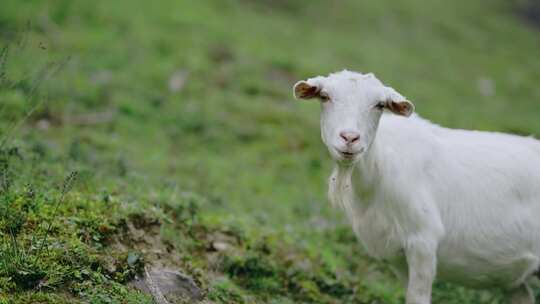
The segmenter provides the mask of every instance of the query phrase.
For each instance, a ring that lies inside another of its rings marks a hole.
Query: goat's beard
[[[355,211],[354,200],[354,192],[351,179],[354,168],[352,165],[348,166],[337,164],[334,168],[332,174],[330,175],[329,182],[328,196],[332,205],[332,206],[340,208],[344,210],[348,216],[353,215]]]

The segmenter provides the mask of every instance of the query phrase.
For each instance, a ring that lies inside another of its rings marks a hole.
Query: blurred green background
[[[435,1],[273,0],[137,1],[3,0],[0,4],[0,152],[2,166],[0,284],[0,303],[31,302],[151,303],[151,299],[126,286],[136,273],[156,259],[166,260],[196,279],[208,303],[403,303],[403,290],[384,264],[366,258],[340,211],[331,209],[326,198],[326,179],[332,164],[319,138],[319,106],[314,102],[293,102],[292,87],[295,81],[344,69],[373,73],[414,102],[419,115],[447,127],[502,131],[530,135],[540,135],[540,4],[536,1]],[[478,291],[437,283],[433,303],[501,303],[500,291]],[[135,240],[129,227],[134,223],[139,232],[159,241],[167,253],[156,256],[149,253],[155,243]],[[63,178],[73,171],[79,172],[72,188]]]

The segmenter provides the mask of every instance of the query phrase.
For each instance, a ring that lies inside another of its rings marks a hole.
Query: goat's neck
[[[373,202],[374,191],[377,186],[375,182],[380,175],[379,169],[380,167],[378,157],[380,154],[377,148],[381,145],[379,136],[377,136],[370,147],[361,158],[359,161],[353,164],[349,163],[336,163],[329,181],[329,197],[332,205],[342,208],[353,225],[355,220],[358,219]]]

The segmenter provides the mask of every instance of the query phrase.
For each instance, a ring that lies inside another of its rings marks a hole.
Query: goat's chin
[[[357,153],[357,155],[350,157],[340,157],[334,158],[335,161],[341,164],[346,165],[351,165],[357,162],[360,156]]]

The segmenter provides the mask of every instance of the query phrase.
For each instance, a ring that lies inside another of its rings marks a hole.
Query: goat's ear
[[[294,93],[294,97],[297,99],[310,99],[318,97],[320,92],[320,88],[319,85],[313,83],[313,82],[309,80],[307,81],[300,81],[295,84],[293,89]]]
[[[415,108],[413,104],[409,101],[405,100],[400,101],[396,101],[389,100],[386,104],[386,108],[395,114],[403,116],[408,117],[414,113]]]
[[[386,102],[385,108],[394,113],[395,114],[403,116],[408,117],[413,114],[415,109],[414,105],[403,96],[396,91],[390,87],[385,87],[383,97]]]

